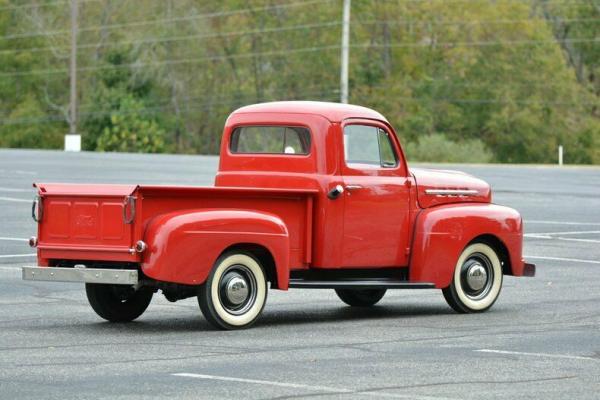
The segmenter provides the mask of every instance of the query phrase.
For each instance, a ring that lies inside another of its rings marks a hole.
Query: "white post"
[[[561,166],[563,165],[563,147],[564,146],[560,145],[558,147],[558,165]]]
[[[348,91],[349,93],[348,84],[349,58],[349,44],[350,20],[351,0],[344,0],[343,5],[343,16],[341,48],[341,61],[340,84],[340,99],[341,103],[348,103]]]
[[[77,152],[81,150],[81,137],[77,130],[77,44],[78,22],[78,0],[71,0],[71,43],[70,66],[70,102],[69,125],[69,134],[65,136],[65,151],[75,151]]]

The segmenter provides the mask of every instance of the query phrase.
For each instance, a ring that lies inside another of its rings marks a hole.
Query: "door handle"
[[[346,185],[345,188],[350,191],[355,190],[361,189],[364,187],[360,185]]]
[[[338,198],[344,191],[344,187],[341,185],[336,185],[334,188],[329,191],[327,195],[329,199],[334,200]]]

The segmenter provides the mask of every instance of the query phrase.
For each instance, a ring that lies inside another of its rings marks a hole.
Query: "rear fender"
[[[218,257],[228,248],[242,243],[262,246],[270,252],[275,262],[278,289],[287,289],[289,278],[289,236],[287,228],[283,221],[275,215],[269,213],[241,210],[203,209],[201,210],[187,210],[164,214],[153,218],[147,226],[144,237],[148,247],[144,254],[142,268],[144,274],[156,280],[191,285],[196,285],[204,283]]]
[[[504,272],[519,276],[523,275],[522,244],[522,220],[518,212],[510,208],[491,204],[483,204],[469,203],[463,204],[445,205],[423,210],[419,213],[415,225],[414,236],[410,264],[410,280],[416,282],[430,282],[435,284],[437,288],[444,288],[450,286],[456,263],[461,253],[468,244],[481,236],[490,237],[503,244],[507,251],[511,269]]]

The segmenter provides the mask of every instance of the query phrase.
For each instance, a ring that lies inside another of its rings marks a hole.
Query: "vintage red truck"
[[[533,276],[536,268],[522,259],[523,223],[518,211],[491,203],[491,187],[483,181],[460,172],[408,168],[401,145],[390,123],[378,112],[359,106],[314,102],[275,102],[246,106],[235,111],[227,119],[222,138],[220,161],[214,187],[55,184],[36,183],[38,193],[31,212],[38,223],[37,237],[31,237],[30,245],[37,248],[38,266],[23,267],[23,279],[31,280],[84,282],[89,302],[98,315],[109,321],[132,321],[144,312],[158,289],[171,301],[197,296],[204,317],[217,328],[232,329],[250,326],[262,312],[269,289],[287,290],[291,288],[334,289],[342,301],[352,306],[372,306],[390,289],[440,288],[450,306],[460,313],[481,312],[491,308],[500,292],[504,275]]]

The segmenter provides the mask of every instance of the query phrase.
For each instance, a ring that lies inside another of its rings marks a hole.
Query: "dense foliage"
[[[555,162],[557,145],[565,145],[565,162],[600,164],[600,0],[352,0],[349,102],[373,107],[388,117],[407,147],[408,159],[445,161]],[[204,153],[217,153],[225,116],[239,106],[256,102],[292,99],[338,101],[342,0],[219,0],[79,0],[78,66],[79,130],[87,150]],[[61,148],[63,135],[68,131],[70,18],[69,0],[0,0],[0,147]]]

